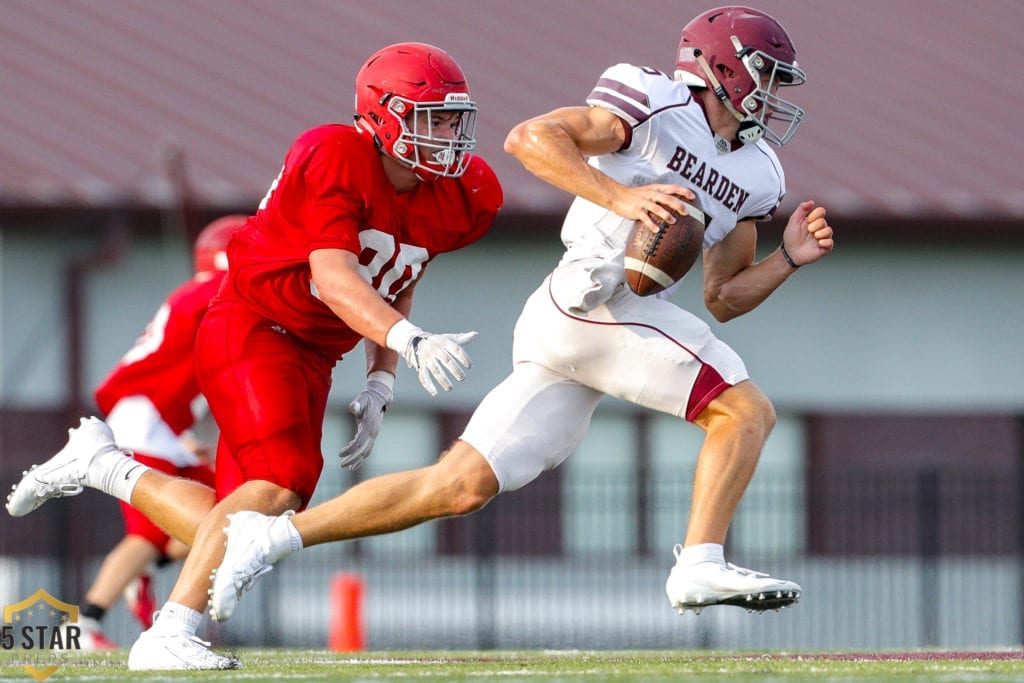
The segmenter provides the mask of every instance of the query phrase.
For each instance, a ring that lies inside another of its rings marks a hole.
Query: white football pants
[[[513,351],[513,372],[483,399],[460,438],[481,452],[493,468],[502,491],[515,490],[562,463],[584,438],[597,403],[606,394],[691,421],[723,390],[748,378],[744,363],[730,347],[715,337],[705,322],[667,300],[634,295],[624,284],[615,285],[608,300],[589,311],[570,310],[569,302],[579,301],[578,274],[563,266],[555,270],[528,299],[515,328]]]

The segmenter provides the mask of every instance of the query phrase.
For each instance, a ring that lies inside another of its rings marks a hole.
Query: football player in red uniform
[[[462,378],[470,363],[463,347],[476,333],[430,334],[409,321],[414,291],[432,258],[465,246],[485,235],[502,204],[502,191],[495,174],[481,158],[474,156],[476,109],[462,68],[442,49],[421,43],[399,43],[372,54],[357,75],[355,125],[323,125],[301,134],[287,153],[283,167],[256,211],[228,246],[229,273],[203,321],[197,340],[197,367],[200,385],[220,429],[215,491],[165,475],[124,457],[100,420],[84,420],[62,452],[27,475],[8,498],[8,511],[15,516],[26,514],[46,500],[88,485],[130,502],[192,548],[174,590],[153,624],[131,648],[130,670],[236,668],[238,660],[213,653],[195,634],[207,601],[211,572],[223,557],[226,514],[251,508],[275,515],[303,508],[314,491],[323,464],[320,442],[333,365],[362,339],[367,357],[367,384],[350,406],[357,419],[356,435],[342,452],[342,465],[355,468],[368,455],[391,397],[398,360],[403,358],[430,395]]]
[[[184,477],[211,487],[215,484],[210,449],[195,439],[190,431],[195,421],[193,406],[200,393],[195,370],[195,344],[197,330],[227,271],[226,248],[231,235],[245,224],[246,216],[230,214],[212,222],[199,233],[194,246],[195,275],[168,295],[141,336],[95,390],[95,401],[121,448],[132,450],[135,460],[173,476]],[[122,501],[121,508],[125,523],[125,537],[108,553],[83,601],[80,622],[82,650],[110,650],[118,647],[101,632],[100,623],[106,611],[124,594],[130,609],[146,630],[151,626],[155,606],[149,567],[185,557],[189,547],[173,539],[138,510]]]
[[[786,191],[781,165],[768,143],[783,145],[796,131],[804,111],[781,95],[780,88],[804,82],[788,33],[773,17],[746,7],[721,7],[701,14],[683,28],[674,74],[622,63],[604,70],[583,106],[560,108],[515,126],[504,147],[540,178],[576,196],[563,223],[561,238],[567,249],[560,264],[527,301],[515,327],[512,374],[487,395],[452,448],[435,465],[367,480],[336,498],[289,518],[248,512],[232,514],[224,562],[217,570],[211,594],[211,612],[216,619],[228,619],[242,593],[275,562],[297,547],[280,542],[297,532],[303,546],[401,530],[429,519],[473,512],[501,492],[517,489],[567,459],[585,435],[596,407],[606,394],[692,422],[707,433],[697,463],[690,522],[665,587],[670,604],[679,611],[731,604],[758,611],[782,608],[799,600],[801,587],[793,582],[726,564],[722,547],[734,512],[776,419],[771,403],[751,381],[742,360],[703,320],[660,296],[636,296],[624,283],[624,248],[631,225],[639,220],[653,230],[697,196],[708,219],[704,239],[704,297],[708,309],[721,323],[753,310],[798,270],[828,255],[835,245],[824,207],[801,201],[788,220],[779,249],[755,263],[756,222],[772,215]]]

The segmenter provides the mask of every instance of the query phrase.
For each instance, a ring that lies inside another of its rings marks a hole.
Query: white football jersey
[[[685,80],[675,80],[658,70],[619,63],[603,73],[587,99],[588,105],[602,107],[615,114],[627,125],[628,140],[623,149],[613,153],[590,158],[591,165],[623,184],[637,186],[655,183],[680,184],[694,191],[708,220],[703,245],[706,249],[721,240],[742,220],[769,218],[778,206],[785,192],[784,174],[778,159],[765,141],[735,147],[715,135],[710,128],[701,105],[694,97]],[[591,257],[616,258],[623,250],[631,221],[585,199],[575,198],[563,223],[561,238],[567,249],[563,262]]]

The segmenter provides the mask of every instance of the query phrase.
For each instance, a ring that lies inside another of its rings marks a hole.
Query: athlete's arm
[[[768,298],[797,269],[784,258],[780,247],[758,263],[754,263],[757,237],[755,221],[747,220],[741,222],[722,240],[705,251],[703,257],[705,305],[719,322],[725,322],[751,311]],[[814,202],[807,201],[800,204],[789,218],[784,233],[784,242],[790,255],[799,267],[817,260],[831,251],[834,245],[832,228],[827,223],[824,207],[815,207]]]
[[[397,352],[366,338],[364,342],[367,364],[367,376],[376,371],[388,372],[394,376],[397,374],[397,367],[399,356]],[[391,307],[407,320],[410,316],[415,288],[425,271],[420,272],[420,277],[399,293]]]
[[[672,221],[671,212],[685,212],[685,207],[679,197],[692,201],[693,193],[680,185],[657,184],[635,187],[623,185],[588,164],[586,157],[608,154],[620,150],[627,142],[626,124],[613,113],[600,107],[577,106],[561,108],[520,123],[511,130],[504,144],[505,151],[518,159],[526,169],[549,184],[602,206],[626,218],[642,221],[655,231],[660,220]]]
[[[476,332],[431,334],[412,324],[382,298],[359,274],[357,256],[350,251],[338,249],[320,249],[312,252],[309,257],[313,282],[322,301],[353,330],[372,343],[398,352],[417,373],[419,381],[428,393],[436,395],[438,386],[447,391],[453,388],[452,380],[462,381],[471,363],[463,348],[476,336]],[[385,362],[383,349],[367,362]],[[401,304],[411,307],[411,300]]]
[[[369,339],[363,339],[367,362],[367,384],[349,405],[349,411],[356,419],[356,430],[351,440],[339,453],[342,466],[351,470],[357,469],[371,453],[376,439],[379,434],[385,412],[394,400],[393,388],[397,370],[398,353],[386,347],[378,345]],[[411,310],[413,290],[417,282],[413,282],[397,296],[392,306],[407,319]]]
[[[358,272],[358,257],[355,253],[341,249],[318,249],[309,254],[312,279],[321,300],[350,328],[378,346],[386,348],[387,333],[395,324],[403,319],[403,315],[384,300],[380,295]],[[397,357],[390,367],[393,373],[397,363]]]

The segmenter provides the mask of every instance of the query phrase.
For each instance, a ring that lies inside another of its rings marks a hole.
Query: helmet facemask
[[[469,161],[467,153],[474,149],[477,109],[467,93],[448,93],[442,102],[418,102],[395,95],[391,96],[386,103],[387,113],[397,119],[401,131],[398,138],[391,146],[391,156],[416,171],[426,171],[426,176],[416,173],[425,180],[435,177],[459,177],[464,173]],[[455,113],[455,129],[450,137],[435,135],[431,124],[437,114]]]
[[[781,87],[801,85],[805,82],[806,76],[796,63],[790,64],[777,61],[765,52],[743,47],[734,35],[732,40],[737,49],[737,56],[750,74],[755,88],[740,101],[741,122],[753,121],[765,139],[779,146],[784,145],[792,139],[800,125],[805,113],[801,107],[779,96],[778,91]]]

